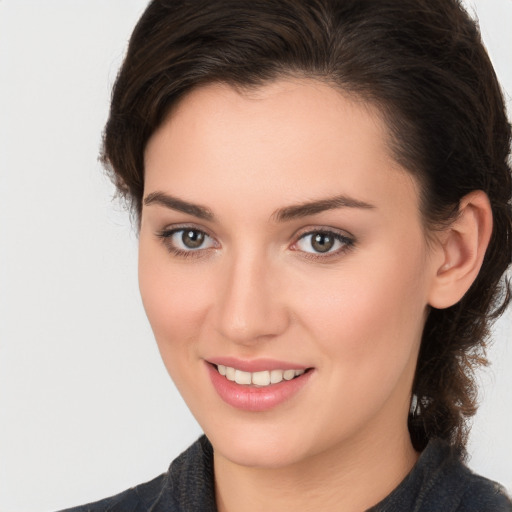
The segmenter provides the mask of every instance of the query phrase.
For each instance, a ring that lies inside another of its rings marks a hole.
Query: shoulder
[[[501,485],[473,472],[463,463],[459,454],[446,443],[435,440],[430,448],[431,461],[435,461],[428,476],[423,511],[428,512],[441,509],[435,507],[440,506],[445,510],[456,512],[512,512],[512,503]]]
[[[410,473],[396,489],[386,498],[382,502],[369,510],[373,512],[395,512],[399,510],[409,510],[417,512],[512,512],[512,504],[504,489],[500,485],[474,473],[463,463],[461,455],[447,443],[441,440],[432,440],[421,455],[417,463]]]
[[[165,486],[166,474],[163,474],[158,477],[148,482],[129,489],[114,496],[109,497],[96,502],[68,509],[60,512],[146,512],[156,500],[161,492],[162,488]]]
[[[471,472],[468,468],[464,467],[464,487],[457,512],[512,512],[512,503],[505,490],[500,484],[478,475]]]
[[[213,478],[213,451],[207,437],[203,436],[172,462],[167,472],[148,482],[138,485],[116,495],[96,502],[64,510],[60,512],[150,512],[179,512],[187,510],[200,510],[204,512],[215,512],[215,504]]]

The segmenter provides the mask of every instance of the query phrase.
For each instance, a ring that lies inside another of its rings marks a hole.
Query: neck
[[[254,512],[264,510],[340,511],[357,512],[368,509],[382,500],[401,482],[410,471],[417,460],[418,455],[413,448],[405,425],[405,432],[397,432],[384,439],[369,441],[367,437],[336,448],[332,448],[289,466],[277,468],[260,468],[240,466],[215,453],[214,460],[217,505],[219,512]]]

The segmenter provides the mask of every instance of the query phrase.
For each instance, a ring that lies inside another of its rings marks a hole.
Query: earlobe
[[[437,250],[439,253],[438,264],[433,278],[429,296],[429,303],[432,307],[443,309],[454,305],[462,298],[476,278],[481,267],[492,232],[492,212],[488,197],[484,192],[479,190],[470,193],[461,200],[458,216],[442,234]]]

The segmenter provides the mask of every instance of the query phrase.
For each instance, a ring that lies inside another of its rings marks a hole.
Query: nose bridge
[[[218,303],[219,323],[219,329],[224,337],[239,343],[251,343],[266,337],[271,337],[279,334],[286,328],[287,322],[286,308],[276,293],[276,270],[261,251],[238,251],[226,263],[224,271],[222,293]]]

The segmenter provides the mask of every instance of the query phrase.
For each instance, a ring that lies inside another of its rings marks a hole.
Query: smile
[[[207,361],[206,367],[213,387],[222,400],[234,408],[245,411],[256,412],[268,411],[291,399],[300,393],[301,389],[307,386],[316,372],[313,367],[302,367],[282,362],[271,360],[243,361],[230,358],[223,358],[221,365],[221,361]]]
[[[220,364],[216,366],[218,373],[230,381],[242,385],[251,385],[259,387],[264,387],[280,383],[284,380],[289,381],[305,373],[305,369],[290,369],[284,370],[278,369],[253,372],[248,372],[237,369],[233,367],[225,366]]]

